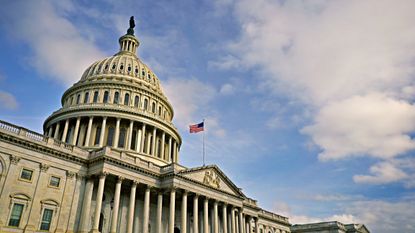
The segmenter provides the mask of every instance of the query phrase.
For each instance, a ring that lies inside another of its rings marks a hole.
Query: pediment
[[[180,172],[179,175],[195,181],[204,185],[226,192],[234,195],[239,196],[246,197],[237,186],[215,165],[206,166],[188,169]]]

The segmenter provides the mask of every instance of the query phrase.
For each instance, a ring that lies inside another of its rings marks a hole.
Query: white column
[[[175,191],[177,191],[173,188],[171,191],[170,195],[170,199],[169,220],[168,233],[174,233],[174,229],[175,211]]]
[[[48,135],[46,136],[51,137],[52,137],[53,129],[52,125],[51,125],[48,130]]]
[[[171,162],[172,162],[172,154],[171,156],[172,148],[172,136],[170,136],[169,139],[169,144],[168,148],[169,146],[168,153],[168,161]]]
[[[228,233],[227,215],[227,204],[225,203],[223,203],[222,210],[222,217],[223,229],[223,233]]]
[[[152,136],[150,132],[148,132],[147,135],[148,135],[147,137],[147,141],[146,150],[148,155],[151,155],[150,151],[151,147],[151,140]]]
[[[146,126],[143,122],[142,128],[141,145],[141,152],[144,153],[145,145],[145,136],[146,130]]]
[[[176,156],[176,144],[178,143],[174,142],[173,143],[173,162],[177,163]]]
[[[162,135],[161,144],[161,148],[160,152],[161,150],[161,156],[160,154],[161,159],[165,160],[165,133],[163,130]]]
[[[87,226],[88,227],[89,225],[90,213],[91,201],[93,192],[94,182],[94,181],[95,180],[86,178],[87,179],[85,188],[84,193],[83,201],[82,205],[82,209],[80,221],[80,227],[79,225],[80,232],[84,232],[82,233],[88,232]]]
[[[231,212],[231,224],[232,232],[230,233],[236,233],[236,222],[235,213],[235,209],[236,208],[232,207]]]
[[[214,202],[214,233],[219,233],[219,228],[218,213],[218,203],[216,199]]]
[[[80,117],[78,117],[76,121],[76,123],[74,132],[71,144],[74,145],[75,145],[78,137],[79,128],[80,124]]]
[[[199,220],[198,222],[198,214],[199,216],[198,207],[198,199],[199,195],[197,194],[196,193],[193,199],[193,233],[198,233],[198,229],[199,229],[198,224]]]
[[[258,222],[258,218],[259,217],[255,218],[255,233],[259,233],[259,226]]]
[[[118,148],[119,135],[120,127],[120,120],[122,119],[118,118],[116,120],[116,124],[115,135],[113,147],[116,148]]]
[[[142,131],[140,128],[138,131],[137,129],[136,138],[136,152],[140,152],[141,150],[141,145]]]
[[[152,141],[152,151],[151,155],[156,157],[157,153],[156,152],[156,146],[157,136],[156,138],[157,132],[156,134],[157,130],[155,126],[153,129],[152,138],[153,138]]]
[[[127,228],[127,233],[132,233],[133,229],[134,214],[135,208],[135,200],[137,183],[138,183],[137,181],[133,181],[131,188],[130,197],[129,207],[128,211]]]
[[[242,209],[239,209],[239,233],[244,233],[244,225]]]
[[[143,216],[143,233],[148,233],[149,218],[150,198],[150,188],[148,185],[145,191],[144,201]]]
[[[55,132],[54,133],[54,137],[53,135],[54,139],[58,139],[59,132],[60,126],[60,122],[57,122],[56,125]]]
[[[84,146],[89,146],[90,144],[90,137],[92,128],[93,120],[94,117],[91,116],[89,119],[87,131],[86,136],[85,142]]]
[[[252,216],[249,216],[248,221],[248,223],[249,233],[255,233],[253,232],[254,226],[252,224],[252,220],[253,220]]]
[[[158,192],[157,204],[157,208],[156,227],[156,233],[162,233],[162,211],[163,203],[162,205],[163,200],[163,196],[162,192]]]
[[[204,233],[209,233],[209,223],[208,214],[209,216],[208,201],[209,201],[207,197],[205,197],[204,204]]]
[[[122,182],[123,178],[119,176],[115,187],[114,201],[113,206],[112,220],[111,223],[111,228],[110,233],[116,233],[117,227],[118,218],[119,206],[120,197],[121,187]]]
[[[69,124],[69,119],[66,119],[63,133],[61,141],[65,142],[66,140],[68,130]]]
[[[128,136],[127,148],[125,149],[129,150],[131,149],[131,145],[132,139],[133,129],[134,121],[131,120],[130,122]]]
[[[188,191],[186,190],[185,189],[182,195],[182,199],[181,214],[181,233],[187,233],[187,199]]]
[[[102,147],[104,143],[104,140],[106,128],[106,123],[107,117],[103,117],[102,125],[101,127],[101,131],[99,143],[99,147]]]
[[[99,183],[97,193],[96,199],[95,214],[93,226],[91,232],[98,232],[100,216],[101,212],[102,202],[103,194],[105,183],[106,174],[101,174],[99,179]]]

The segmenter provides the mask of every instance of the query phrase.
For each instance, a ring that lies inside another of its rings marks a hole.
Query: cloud
[[[388,162],[381,162],[370,167],[370,173],[374,174],[372,175],[354,175],[353,180],[357,183],[379,184],[383,184],[401,180],[405,178],[407,178],[407,174],[392,164]]]
[[[18,108],[18,103],[15,97],[10,93],[3,91],[0,90],[0,106],[1,106],[6,109],[10,110],[14,110]]]
[[[235,87],[231,84],[227,83],[223,85],[222,85],[219,92],[221,93],[219,94],[226,95],[230,95],[234,93],[235,91]]]
[[[240,63],[239,59],[234,56],[228,54],[227,56],[222,57],[215,61],[209,61],[208,63],[208,67],[212,69],[217,69],[224,70],[231,69],[235,69],[239,68],[241,64]]]
[[[100,58],[104,57],[100,50],[95,46],[93,41],[83,38],[79,29],[66,18],[64,14],[65,11],[71,9],[70,4],[59,4],[53,5],[48,1],[27,2],[19,1],[15,1],[11,3],[7,3],[1,12],[4,17],[4,22],[8,22],[6,26],[10,34],[20,41],[22,41],[29,46],[32,54],[29,60],[30,65],[35,67],[39,72],[52,79],[62,82],[66,85],[69,85],[80,79],[83,71],[93,62]],[[18,14],[15,13],[18,9]]]

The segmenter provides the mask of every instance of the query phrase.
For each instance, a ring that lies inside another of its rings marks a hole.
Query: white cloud
[[[230,95],[234,93],[235,91],[235,87],[231,84],[227,83],[223,85],[222,85],[219,92],[221,93],[219,94],[226,95]]]
[[[209,61],[208,63],[208,67],[213,69],[215,68],[223,70],[230,69],[235,69],[239,68],[241,64],[240,63],[239,59],[234,56],[228,54],[228,55],[225,56],[220,58],[216,61]]]
[[[59,4],[53,5],[47,1],[38,1],[34,2],[19,2],[11,3],[12,6],[3,9],[20,9],[18,14],[14,11],[6,12],[2,11],[6,19],[9,32],[14,36],[27,44],[34,54],[29,58],[30,65],[34,66],[37,70],[48,77],[62,82],[66,85],[71,84],[80,79],[83,71],[93,62],[104,56],[94,44],[94,42],[82,37],[79,30],[66,18],[60,14],[71,8],[70,4]]]
[[[17,109],[18,107],[18,103],[15,97],[10,93],[3,91],[0,90],[0,106],[1,106],[6,109],[13,110]]]
[[[315,122],[311,125],[304,128],[302,132],[311,136],[314,142],[324,150],[319,156],[320,160],[329,160],[340,159],[351,156],[366,155],[387,159],[409,151],[415,148],[415,143],[408,134],[415,130],[415,106],[404,101],[391,98],[378,94],[369,94],[364,96],[355,96],[343,101],[334,102],[323,107],[319,110],[315,117]]]
[[[370,172],[374,175],[355,175],[352,179],[357,183],[381,184],[383,184],[401,180],[407,178],[407,174],[406,173],[389,162],[381,162],[370,167]]]

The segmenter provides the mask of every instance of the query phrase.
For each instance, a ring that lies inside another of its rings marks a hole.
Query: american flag
[[[197,124],[191,125],[189,127],[189,132],[192,133],[197,133],[203,131],[204,131],[204,122],[202,122]]]

